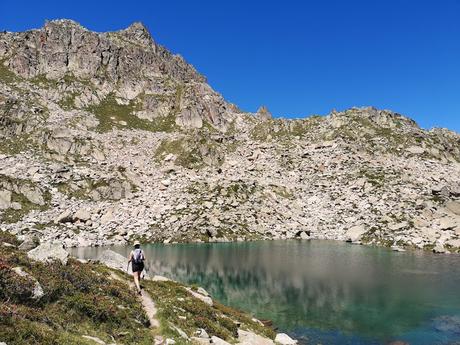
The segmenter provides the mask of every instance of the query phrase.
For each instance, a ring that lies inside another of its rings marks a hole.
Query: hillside
[[[69,19],[46,22],[43,28],[20,33],[0,32],[0,207],[1,229],[24,237],[37,236],[43,241],[61,241],[67,246],[103,245],[126,242],[137,238],[147,241],[240,241],[258,239],[315,238],[357,241],[379,245],[416,247],[439,251],[458,251],[460,247],[460,134],[444,129],[423,130],[412,120],[391,111],[371,108],[359,108],[296,120],[273,119],[264,106],[255,114],[243,112],[214,91],[193,67],[155,42],[142,24],[136,23],[124,30],[104,33],[91,32]]]
[[[199,293],[207,293],[201,288],[185,286],[177,282],[166,280],[157,281],[143,280],[143,295],[140,299],[130,286],[131,278],[126,274],[97,262],[85,263],[65,257],[53,257],[54,260],[43,262],[32,260],[23,248],[18,249],[19,243],[15,237],[0,231],[0,339],[5,344],[69,345],[120,344],[209,344],[212,338],[213,343],[230,344],[224,340],[243,345],[255,339],[261,344],[276,344],[269,338],[275,338],[274,331],[249,315],[222,305]],[[152,296],[150,311],[141,301],[146,296]],[[122,257],[122,267],[127,260]]]

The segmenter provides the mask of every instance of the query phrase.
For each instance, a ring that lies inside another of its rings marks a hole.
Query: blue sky
[[[372,1],[368,0],[264,1],[235,0],[169,1],[86,1],[2,1],[0,5],[0,30],[19,31],[42,26],[46,19],[71,18],[92,30],[101,31],[115,30],[126,27],[134,21],[142,21],[149,29],[155,40],[174,52],[182,55],[209,79],[210,84],[228,100],[248,111],[254,111],[262,104],[267,106],[275,116],[290,117],[302,117],[314,114],[326,114],[333,109],[341,110],[354,106],[372,105],[381,108],[390,109],[413,118],[423,127],[446,127],[460,132],[460,0],[400,0]]]

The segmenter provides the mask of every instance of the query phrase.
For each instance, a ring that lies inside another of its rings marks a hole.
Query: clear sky
[[[81,0],[77,1],[42,1],[0,0],[0,30],[19,31],[42,26],[46,19],[72,18],[91,30],[104,31],[121,29],[136,21],[142,21],[149,29],[156,41],[173,51],[182,55],[209,79],[210,84],[228,100],[248,111],[254,111],[262,104],[267,106],[275,116],[290,117],[302,117],[313,114],[326,114],[333,109],[341,110],[354,106],[372,105],[378,108],[390,109],[413,118],[423,127],[446,127],[460,132],[460,0],[337,0],[293,1],[226,0],[176,1],[172,0],[118,1]]]

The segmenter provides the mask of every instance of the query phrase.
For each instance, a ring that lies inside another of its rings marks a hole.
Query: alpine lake
[[[271,320],[279,332],[284,332],[299,340],[299,344],[355,344],[360,345],[387,344],[398,341],[405,342],[413,345],[460,344],[460,255],[439,255],[418,251],[394,252],[389,249],[355,245],[333,241],[300,241],[292,240],[202,244],[149,244],[142,247],[146,257],[146,269],[150,275],[162,275],[181,282],[204,287],[214,298],[222,303],[250,313],[259,319]],[[84,259],[95,259],[107,248],[101,247],[72,248],[72,255]],[[133,249],[129,246],[115,246],[109,248],[126,256]]]

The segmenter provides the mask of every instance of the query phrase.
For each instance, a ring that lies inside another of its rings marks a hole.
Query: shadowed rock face
[[[133,238],[162,241],[219,241],[256,239],[321,238],[359,241],[385,245],[406,245],[442,251],[460,248],[460,220],[455,207],[460,199],[460,135],[446,129],[423,130],[413,120],[391,111],[365,107],[295,120],[273,118],[265,106],[256,113],[245,113],[223,99],[193,67],[155,42],[142,24],[136,23],[124,30],[102,33],[93,32],[68,19],[46,22],[42,28],[18,33],[0,32],[0,225],[11,232],[27,235],[31,232],[44,240],[62,240],[68,245],[122,243]],[[89,211],[83,220],[74,215],[82,208]],[[74,221],[54,221],[62,218]]]

